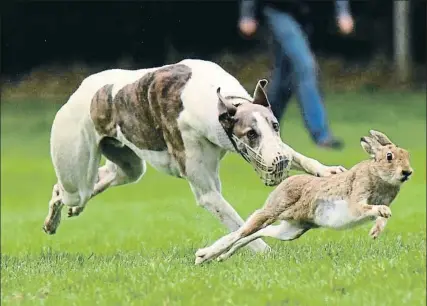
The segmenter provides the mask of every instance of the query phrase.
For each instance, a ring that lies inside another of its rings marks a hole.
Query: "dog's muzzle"
[[[275,152],[268,161],[259,153],[240,140],[240,139],[233,135],[232,137],[237,146],[239,152],[246,161],[251,164],[265,185],[270,186],[275,186],[279,184],[288,177],[288,173],[290,169],[292,161],[292,155],[288,146],[287,146],[281,141],[269,144],[269,148],[270,152]]]

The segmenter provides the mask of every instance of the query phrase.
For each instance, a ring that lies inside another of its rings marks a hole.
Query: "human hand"
[[[343,15],[338,17],[338,24],[340,31],[344,34],[348,34],[353,31],[354,26],[354,22],[352,16],[350,15]]]
[[[250,36],[254,34],[258,26],[257,21],[254,19],[244,18],[246,19],[242,19],[239,23],[239,28],[242,33],[246,36]]]

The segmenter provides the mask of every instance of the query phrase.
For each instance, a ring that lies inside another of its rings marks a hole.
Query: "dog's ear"
[[[269,102],[265,91],[265,87],[267,86],[268,82],[266,79],[263,79],[259,80],[256,87],[254,91],[253,98],[253,104],[256,104],[261,105],[267,107],[271,107]]]
[[[236,106],[235,106],[222,96],[220,92],[220,87],[217,88],[218,104],[218,110],[219,116],[226,114],[232,117],[233,116],[235,115],[237,108]]]
[[[233,116],[236,114],[237,108],[236,106],[235,106],[222,96],[220,92],[220,87],[217,88],[218,104],[218,117],[219,121],[223,127],[227,129],[227,130],[232,128],[235,122],[235,120]]]

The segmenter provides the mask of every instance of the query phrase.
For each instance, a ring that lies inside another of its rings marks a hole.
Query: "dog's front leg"
[[[232,232],[238,230],[243,225],[244,221],[229,203],[224,198],[220,192],[214,188],[215,184],[214,180],[219,180],[216,173],[211,173],[204,169],[200,169],[197,176],[201,176],[199,180],[190,180],[190,185],[193,192],[199,205],[207,210],[217,218]],[[270,249],[266,243],[260,239],[259,239],[248,245],[254,252],[264,252]]]
[[[219,163],[224,153],[221,149],[209,142],[202,139],[197,139],[197,143],[194,144],[195,140],[186,138],[187,152],[187,160],[186,165],[187,179],[199,205],[207,210],[218,219],[227,227],[230,232],[235,231],[243,225],[244,221],[230,204],[224,198],[221,193],[221,185],[219,177]],[[271,248],[263,241],[259,239],[248,245],[253,251],[260,252],[268,251]]]
[[[346,171],[345,167],[339,166],[327,166],[322,164],[318,161],[314,159],[305,156],[293,150],[293,156],[292,167],[293,169],[305,171],[307,173],[318,176],[322,177],[340,173]]]

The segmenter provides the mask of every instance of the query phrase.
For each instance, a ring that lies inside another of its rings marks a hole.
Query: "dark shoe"
[[[320,142],[315,143],[319,146],[319,147],[324,148],[336,150],[340,150],[343,149],[344,145],[343,141],[333,138],[329,138],[325,140]]]

